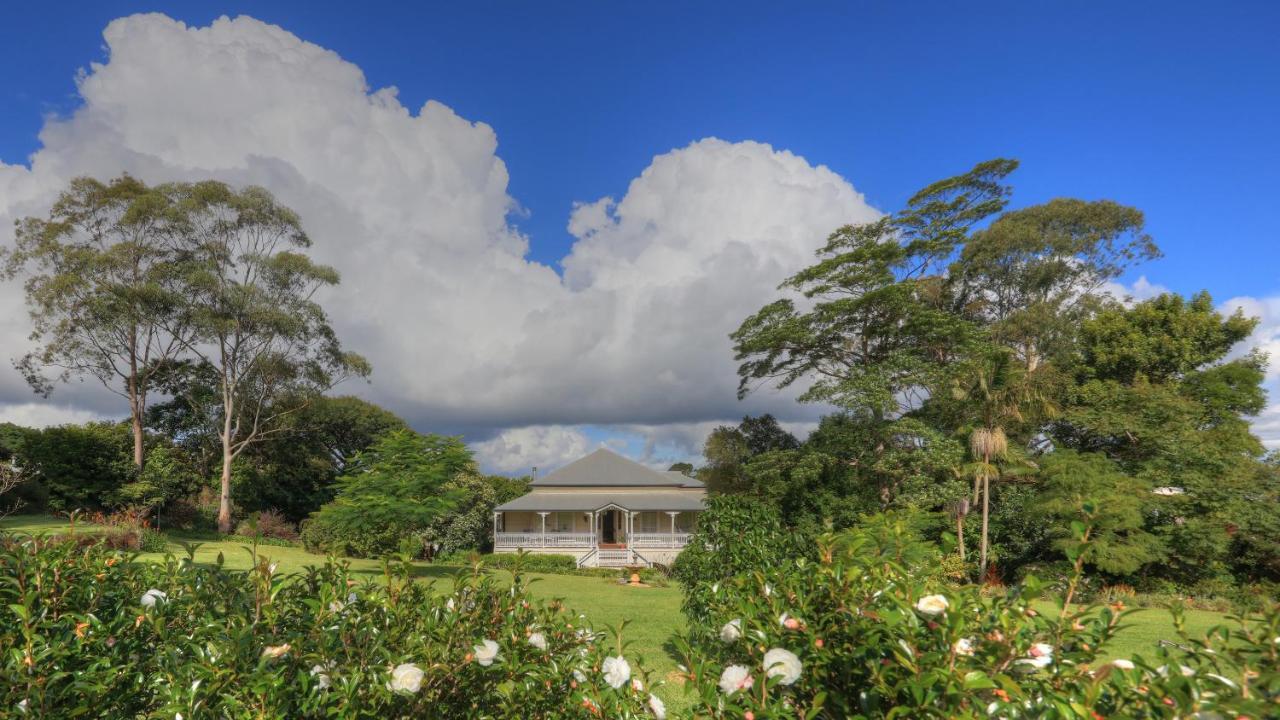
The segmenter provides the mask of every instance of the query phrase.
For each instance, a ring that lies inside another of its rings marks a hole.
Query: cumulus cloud
[[[585,455],[592,449],[593,443],[580,428],[561,426],[534,426],[505,430],[492,439],[473,444],[473,448],[487,471],[509,474],[526,474],[536,467],[540,476],[546,471],[554,469]]]
[[[1258,318],[1259,322],[1251,336],[1233,349],[1232,356],[1240,356],[1255,349],[1266,353],[1269,359],[1265,386],[1268,391],[1270,404],[1253,422],[1253,430],[1269,448],[1280,449],[1280,297],[1269,297],[1259,298],[1242,296],[1227,300],[1218,306],[1219,312],[1228,315],[1240,310],[1245,316]]]
[[[0,164],[0,245],[10,241],[13,218],[44,213],[58,190],[77,174],[109,178],[126,170],[150,182],[207,178],[265,186],[301,214],[314,241],[314,255],[342,270],[343,284],[322,298],[345,342],[374,363],[373,383],[351,390],[402,414],[421,430],[463,431],[482,440],[481,455],[491,466],[517,470],[580,446],[572,428],[585,424],[663,426],[771,411],[788,421],[812,421],[815,410],[794,405],[788,393],[762,393],[743,405],[735,401],[735,376],[728,334],[745,316],[775,296],[777,282],[806,263],[832,228],[878,216],[849,182],[824,167],[764,144],[705,139],[654,158],[620,195],[574,205],[567,222],[577,242],[562,263],[563,273],[526,257],[530,241],[510,221],[516,208],[494,129],[432,100],[416,111],[401,104],[394,88],[371,90],[361,70],[334,53],[253,18],[220,19],[205,27],[190,27],[158,14],[114,20],[104,31],[108,58],[89,67],[77,81],[83,105],[68,117],[47,120],[30,166]],[[29,330],[16,283],[0,286],[0,342],[19,356]],[[58,389],[56,398],[86,412],[123,414],[106,396],[76,385]],[[0,368],[0,403],[25,406],[32,397],[15,371]]]

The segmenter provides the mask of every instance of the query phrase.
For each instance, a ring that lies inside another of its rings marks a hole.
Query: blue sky
[[[558,270],[577,239],[566,228],[573,203],[627,195],[629,184],[659,156],[703,138],[769,143],[845,177],[875,209],[893,210],[919,186],[994,156],[1018,157],[1016,206],[1061,195],[1112,199],[1141,208],[1165,257],[1130,274],[1183,293],[1208,288],[1218,300],[1241,296],[1264,299],[1280,295],[1280,216],[1274,202],[1280,174],[1280,3],[776,3],[528,3],[484,1],[452,4],[364,2],[355,13],[350,4],[308,2],[30,3],[9,6],[0,27],[0,162],[18,165],[42,147],[38,134],[50,117],[70,118],[83,104],[74,80],[79,69],[107,60],[102,32],[111,19],[154,10],[194,26],[245,13],[335,53],[362,71],[371,89],[394,86],[410,113],[435,99],[466,119],[491,125],[511,180],[505,190],[518,205],[507,220],[529,238],[528,257]],[[562,413],[554,421],[581,427],[591,442],[623,436],[636,453],[643,436],[586,413],[580,423]],[[459,424],[491,431],[530,421],[530,410]],[[684,409],[671,420],[698,420]]]
[[[75,71],[102,57],[101,29],[114,17],[156,9],[193,25],[246,12],[335,51],[364,69],[372,87],[395,85],[410,108],[432,97],[494,127],[512,176],[511,193],[529,214],[516,222],[532,237],[531,257],[555,263],[571,245],[564,216],[574,200],[619,193],[652,156],[705,136],[766,141],[828,166],[852,181],[875,207],[894,209],[915,187],[999,154],[1020,158],[1016,202],[1024,205],[1059,195],[1112,198],[1142,208],[1166,258],[1139,271],[1183,293],[1206,287],[1217,296],[1268,294],[1280,288],[1280,214],[1273,209],[1280,178],[1280,11],[1278,3],[1114,3],[811,3],[800,9],[789,3],[481,3],[363,3],[356,14],[348,3],[236,2],[18,4],[7,7],[0,34],[0,159],[14,164],[35,150],[42,117],[75,108]]]

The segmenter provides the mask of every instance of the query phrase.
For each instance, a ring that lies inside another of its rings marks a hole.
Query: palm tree
[[[1010,471],[1000,466],[1011,461],[1006,427],[1051,418],[1058,410],[1045,388],[1046,366],[1029,370],[1008,348],[996,348],[985,354],[975,363],[967,386],[957,384],[953,396],[966,404],[966,412],[972,419],[969,434],[969,449],[973,463],[969,466],[974,478],[972,498],[974,505],[981,498],[982,521],[980,547],[980,577],[985,577],[988,567],[990,496],[990,483]]]

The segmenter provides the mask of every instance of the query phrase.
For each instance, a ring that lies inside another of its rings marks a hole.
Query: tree
[[[985,576],[988,566],[990,503],[990,482],[1003,476],[1000,464],[1011,460],[1007,428],[1012,423],[1035,426],[1037,421],[1051,417],[1057,412],[1057,407],[1046,388],[1047,369],[1029,370],[1018,362],[1009,348],[997,347],[971,364],[971,375],[966,382],[958,382],[953,387],[953,398],[965,404],[972,417],[969,442],[974,482],[972,501],[976,504],[981,497],[982,524],[980,546],[980,571]]]
[[[182,351],[190,329],[177,319],[179,300],[174,260],[174,231],[177,218],[170,186],[152,188],[126,174],[106,184],[90,178],[75,178],[54,204],[47,219],[28,217],[18,222],[15,248],[0,254],[3,275],[10,278],[30,270],[25,286],[34,339],[41,346],[16,363],[34,390],[47,397],[54,385],[42,372],[49,367],[59,371],[54,380],[64,382],[74,377],[92,377],[128,402],[133,436],[133,463],[140,470],[144,463],[144,417],[154,374]]]
[[[459,438],[417,434],[409,430],[395,430],[381,436],[368,450],[357,454],[341,477],[335,498],[312,515],[303,528],[303,539],[310,546],[337,553],[365,556],[384,556],[414,545],[415,551],[421,548],[421,536],[438,517],[456,507],[466,494],[455,483],[462,475],[475,475],[476,469],[470,452]]]
[[[472,550],[486,550],[492,548],[492,533],[494,508],[498,505],[526,494],[530,487],[530,478],[511,478],[503,476],[486,476],[463,472],[448,483],[445,489],[459,491],[460,497],[454,508],[438,515],[429,525],[423,537],[436,547],[436,551],[443,555]]]
[[[1150,237],[1143,232],[1143,215],[1139,210],[1106,200],[1091,202],[1061,197],[1044,204],[1004,213],[986,228],[972,233],[947,275],[957,310],[985,326],[996,343],[1012,349],[1029,370],[1034,370],[1047,357],[1060,356],[1071,349],[1073,333],[1100,302],[1107,282],[1115,279],[1132,264],[1159,257],[1160,252]]]
[[[994,160],[977,165],[967,173],[928,186],[912,197],[902,211],[872,223],[845,226],[835,231],[817,254],[820,261],[785,280],[779,289],[798,292],[812,304],[802,312],[789,297],[775,301],[745,320],[731,336],[740,365],[739,397],[747,395],[759,382],[773,382],[781,388],[805,379],[811,384],[799,398],[806,402],[830,402],[849,411],[865,413],[877,420],[915,408],[932,387],[937,387],[953,359],[978,339],[975,325],[951,312],[946,278],[941,274],[974,225],[1003,209],[1011,190],[1001,181],[1018,166],[1014,160]]]
[[[1040,475],[1041,487],[1031,512],[1040,518],[1045,526],[1052,528],[1049,538],[1058,550],[1066,550],[1076,542],[1070,532],[1070,522],[1080,519],[1082,506],[1087,503],[1095,508],[1090,517],[1091,542],[1086,552],[1086,560],[1098,570],[1115,575],[1132,574],[1147,564],[1163,559],[1164,544],[1144,528],[1145,496],[1143,483],[1123,473],[1118,466],[1099,453],[1077,453],[1071,450],[1059,450],[1044,458]]]
[[[712,492],[744,492],[745,486],[744,466],[752,458],[761,454],[778,450],[792,450],[800,447],[800,442],[781,427],[775,417],[769,413],[758,417],[745,416],[739,426],[719,426],[710,433],[704,444],[703,455],[708,462],[697,474]]]
[[[672,464],[668,469],[669,472],[679,472],[691,478],[695,476],[695,468],[691,463],[685,462],[678,462]]]
[[[183,217],[183,288],[185,303],[181,321],[196,331],[186,346],[214,371],[221,401],[219,437],[221,448],[221,485],[218,523],[220,532],[231,533],[232,462],[248,447],[281,428],[280,419],[304,407],[318,394],[349,376],[367,376],[370,367],[362,357],[344,351],[315,295],[319,289],[339,283],[337,270],[313,263],[302,250],[311,245],[298,216],[260,187],[234,190],[223,183],[209,181],[179,187]]]
[[[113,506],[118,491],[137,477],[136,468],[132,462],[130,429],[126,423],[93,422],[88,424],[51,427],[31,432],[24,441],[16,458],[24,475],[39,482],[48,493],[48,505],[54,510],[101,509]]]

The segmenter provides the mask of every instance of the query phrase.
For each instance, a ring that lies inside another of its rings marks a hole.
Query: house
[[[497,554],[519,551],[576,555],[579,567],[670,564],[686,544],[704,504],[705,488],[701,482],[675,471],[656,471],[603,448],[533,481],[530,493],[497,506],[494,513],[494,547]]]

